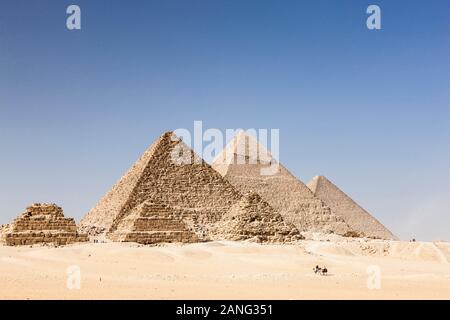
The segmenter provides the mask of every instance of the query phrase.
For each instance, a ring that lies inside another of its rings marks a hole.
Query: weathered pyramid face
[[[135,208],[145,203],[161,203],[176,211],[186,221],[191,224],[198,234],[202,234],[210,223],[216,222],[241,196],[230,183],[223,179],[221,175],[203,161],[179,139],[170,132],[162,135],[118,182],[112,189],[86,216],[81,223],[84,229],[93,228],[100,232],[115,232],[122,220],[132,213]]]
[[[238,202],[230,208],[230,209],[214,227],[211,232],[212,238],[220,240],[253,240],[258,242],[281,243],[296,241],[302,238],[299,232],[293,224],[285,222],[281,215],[272,208],[267,202],[263,201],[257,193],[252,193],[245,196]]]
[[[145,202],[134,208],[130,214],[126,216],[118,222],[116,230],[109,234],[109,238],[114,241],[127,242],[135,242],[143,244],[149,244],[167,242],[182,242],[180,243],[196,242],[199,240],[195,233],[186,223],[183,219],[183,211],[172,208],[162,203],[152,202]]]
[[[54,204],[34,204],[26,209],[26,211],[22,214],[9,225],[2,230],[2,242],[8,245],[28,245],[50,243],[61,245],[70,244],[70,243],[88,241],[87,236],[78,234],[76,225],[73,218],[65,218],[62,209]]]
[[[248,134],[244,131],[240,131],[236,135],[214,160],[213,167],[224,176],[225,176],[232,165],[247,165],[247,170],[255,170],[254,174],[261,175],[277,175],[279,172],[278,162],[274,159],[269,151],[263,145],[259,143],[254,136]]]
[[[340,217],[359,235],[373,238],[390,239],[397,239],[392,233],[342,191],[325,177],[321,176],[316,176],[308,184],[308,186],[316,196],[329,206],[334,214]]]
[[[349,231],[348,225],[340,218],[332,214],[330,209],[320,199],[316,198],[306,185],[295,177],[272,157],[266,149],[257,142],[255,138],[242,132],[236,136],[216,158],[212,167],[219,172],[239,191],[244,194],[255,191],[276,210],[281,214],[286,221],[292,223],[301,231],[333,232],[342,235]],[[264,174],[263,170],[274,163],[278,164],[275,174],[269,175]]]

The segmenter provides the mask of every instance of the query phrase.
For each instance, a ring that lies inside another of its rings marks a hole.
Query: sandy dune
[[[0,299],[209,299],[404,299],[450,299],[450,244],[443,242],[415,242],[347,240],[334,242],[306,240],[294,245],[262,245],[240,242],[214,242],[185,245],[169,245],[153,247],[127,243],[80,244],[57,248],[49,247],[12,247],[0,246]],[[73,265],[79,266],[81,273],[81,289],[67,289],[67,268]],[[368,266],[375,266],[381,271],[381,289],[368,289]],[[311,269],[317,264],[321,266],[326,265],[330,274],[326,276],[315,275]]]

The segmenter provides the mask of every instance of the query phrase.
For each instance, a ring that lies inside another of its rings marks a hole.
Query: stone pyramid
[[[171,132],[167,132],[160,137],[100,201],[81,221],[82,229],[87,230],[93,234],[108,233],[111,239],[121,241],[142,236],[133,235],[123,236],[126,234],[145,230],[150,231],[169,232],[169,237],[174,236],[171,241],[186,237],[189,242],[192,238],[185,233],[175,236],[174,231],[185,232],[182,221],[201,240],[207,238],[209,226],[218,221],[242,196],[239,192],[216,171],[201,159],[177,137]],[[148,234],[142,242],[149,243],[152,237]],[[160,234],[154,237],[165,238]]]
[[[347,195],[325,177],[321,176],[315,176],[308,184],[308,186],[315,196],[322,200],[331,208],[333,213],[342,218],[358,235],[372,238],[389,239],[397,239],[397,237],[393,234],[377,220],[355,202]]]
[[[7,245],[30,245],[47,243],[51,243],[59,245],[64,245],[79,242],[88,241],[87,235],[78,234],[76,225],[73,218],[65,218],[62,209],[54,204],[34,204],[26,209],[26,211],[17,218],[10,224],[3,228],[1,236],[1,241]]]
[[[259,195],[255,193],[251,193],[243,197],[234,205],[229,210],[215,226],[211,232],[213,238],[219,240],[232,240],[237,241],[250,239],[258,242],[277,243],[282,243],[291,242],[303,238],[293,224],[287,223],[283,220],[282,216],[271,207],[267,202],[263,201]]]
[[[108,236],[112,241],[129,242],[135,242],[143,244],[148,244],[166,242],[181,242],[185,243],[192,242],[198,242],[198,238],[195,233],[191,230],[181,216],[182,211],[178,210],[174,210],[168,206],[161,203],[151,202],[145,202],[132,210],[130,214],[118,222],[117,229]]]
[[[313,194],[304,183],[299,180],[280,164],[271,155],[255,138],[244,131],[240,131],[214,160],[213,167],[241,193],[256,192],[276,210],[281,214],[285,221],[291,223],[300,231],[312,231],[344,235],[351,230],[342,219],[331,213],[331,209]],[[266,169],[275,164],[279,164],[275,174],[267,175],[262,170]]]

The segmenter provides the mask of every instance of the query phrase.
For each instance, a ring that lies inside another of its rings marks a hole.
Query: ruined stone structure
[[[243,197],[240,201],[233,205],[230,209],[214,227],[211,231],[212,238],[219,240],[225,239],[238,241],[241,240],[252,240],[257,242],[270,243],[283,243],[292,242],[303,238],[293,224],[287,223],[283,220],[282,216],[271,207],[267,202],[263,201],[259,195],[254,192]]]
[[[276,210],[281,214],[285,221],[291,223],[300,231],[313,231],[338,234],[343,235],[351,231],[348,225],[339,217],[333,214],[328,206],[311,192],[306,185],[299,180],[273,158],[269,152],[250,135],[241,131],[214,160],[213,167],[241,193],[256,192]],[[270,166],[278,165],[274,174],[267,175],[263,170],[270,171]]]
[[[158,139],[104,197],[81,221],[82,230],[87,230],[97,234],[106,232],[109,238],[116,241],[135,241],[146,243],[175,241],[190,242],[196,237],[200,240],[208,240],[209,228],[221,218],[242,196],[238,191],[216,171],[200,158],[177,137],[172,132],[167,132]]]
[[[26,209],[26,211],[13,221],[13,222],[2,229],[1,241],[7,245],[28,245],[48,243],[52,243],[58,245],[64,245],[79,242],[88,241],[87,235],[78,234],[76,225],[73,218],[65,218],[61,208],[54,204],[34,204]]]
[[[130,214],[118,222],[117,227],[109,236],[110,240],[124,242],[135,242],[143,244],[149,244],[165,242],[198,242],[199,240],[195,233],[190,229],[182,218],[182,211],[173,210],[168,206],[161,203],[149,202],[145,202],[134,208]]]
[[[333,213],[343,219],[358,235],[372,238],[389,239],[397,239],[397,237],[393,234],[377,220],[325,177],[321,176],[315,176],[308,184],[308,186],[315,196],[322,200],[331,208]]]

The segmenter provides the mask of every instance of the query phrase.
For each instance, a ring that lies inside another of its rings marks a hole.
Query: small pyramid
[[[350,231],[349,227],[343,220],[332,213],[330,208],[314,195],[308,187],[274,159],[270,153],[252,136],[241,130],[229,143],[226,147],[214,160],[213,167],[240,192],[244,194],[255,191],[277,211],[281,214],[285,221],[291,223],[300,231],[313,231],[343,235]],[[263,172],[276,163],[278,167],[275,174],[267,175]]]
[[[201,239],[206,239],[208,232],[208,227],[219,220],[242,195],[214,169],[200,158],[176,136],[171,132],[167,132],[160,137],[85,217],[81,221],[82,228],[96,234],[107,233],[112,240],[123,241],[123,231],[139,231],[133,223],[149,212],[163,212],[156,207],[162,204],[171,212],[179,218]],[[147,221],[146,231],[164,231],[161,225],[163,221]],[[176,222],[172,221],[167,224],[178,224],[177,228],[181,228],[181,221]],[[130,230],[125,230],[127,225],[127,220]],[[178,241],[175,236],[171,241]],[[146,239],[141,241],[149,243]]]
[[[149,244],[167,242],[180,242],[184,243],[193,242],[197,242],[198,238],[195,233],[191,231],[181,217],[182,212],[173,209],[168,206],[161,203],[151,202],[146,202],[133,209],[131,213],[119,222],[115,231],[109,234],[109,238],[114,241],[125,242],[135,242],[143,244]]]
[[[377,220],[342,191],[324,176],[315,176],[308,184],[308,186],[315,196],[322,200],[331,208],[333,213],[343,219],[358,235],[373,238],[398,240],[398,238],[393,234]]]
[[[2,229],[1,238],[1,242],[11,246],[20,245],[29,245],[49,243],[60,245],[64,245],[79,242],[83,242],[88,241],[87,235],[78,234],[77,227],[73,218],[64,218],[63,209],[54,204],[34,204],[27,208],[25,212],[18,217],[13,222]]]
[[[259,195],[255,193],[249,193],[233,206],[229,210],[216,225],[212,231],[212,237],[218,240],[231,240],[235,241],[244,240],[256,240],[257,242],[278,243],[283,243],[295,241],[303,238],[293,224],[287,223],[283,220],[282,216],[273,209],[267,202],[263,201]]]

